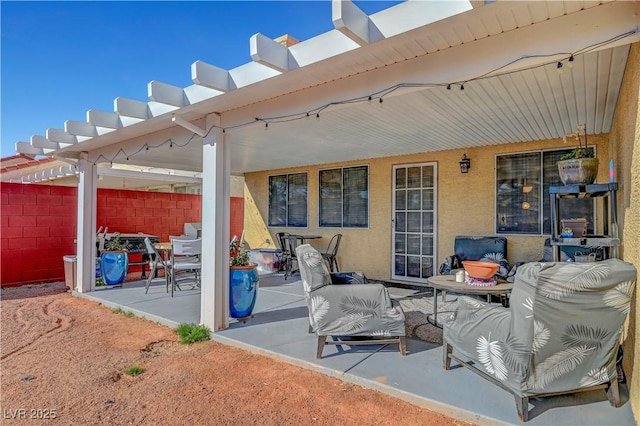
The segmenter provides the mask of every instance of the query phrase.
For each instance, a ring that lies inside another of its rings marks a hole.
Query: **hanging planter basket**
[[[594,183],[596,179],[598,170],[599,162],[598,158],[577,158],[575,159],[562,160],[557,162],[560,179],[561,179],[564,185],[573,185],[577,184],[582,185],[586,185]]]

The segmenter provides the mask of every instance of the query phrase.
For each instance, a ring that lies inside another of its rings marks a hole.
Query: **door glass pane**
[[[422,232],[427,233],[433,233],[434,229],[434,216],[433,212],[424,212],[423,215]]]
[[[402,253],[402,254],[406,253],[406,235],[401,233],[396,233],[395,236],[395,252],[398,253]]]
[[[422,260],[422,278],[427,278],[433,275],[434,275],[433,270],[433,259],[428,257],[423,257]]]
[[[425,188],[433,187],[434,185],[434,167],[432,166],[424,166],[422,169],[422,187]]]
[[[396,210],[406,210],[406,191],[402,190],[397,190],[396,193],[395,199],[396,207],[395,205]]]
[[[431,210],[431,212],[434,208],[434,194],[433,189],[425,189],[423,190],[422,191],[422,209],[425,210]]]
[[[396,255],[395,257],[394,268],[395,274],[399,276],[405,276],[406,274],[406,256],[402,256]]]
[[[410,277],[422,278],[421,271],[421,257],[417,256],[407,256],[407,271],[406,276]]]
[[[407,213],[407,231],[410,232],[420,232],[421,230],[421,213],[419,212],[409,212],[411,213]]]
[[[396,182],[395,186],[397,190],[398,189],[406,188],[406,170],[403,168],[397,168],[396,170],[395,177]]]
[[[421,168],[419,167],[411,167],[407,169],[407,187],[410,188],[420,188],[421,184]]]
[[[421,240],[419,235],[414,235],[410,234],[406,236],[407,240],[407,254],[409,254],[420,255],[420,244]]]
[[[405,232],[406,230],[406,213],[401,212],[397,212],[395,218],[396,216],[395,224],[395,228],[397,232]]]
[[[420,210],[421,206],[421,191],[418,189],[414,189],[416,190],[411,190],[407,191],[407,209],[410,210]]]
[[[434,254],[433,251],[433,245],[434,241],[432,236],[431,236],[426,235],[422,237],[422,255],[431,256]]]

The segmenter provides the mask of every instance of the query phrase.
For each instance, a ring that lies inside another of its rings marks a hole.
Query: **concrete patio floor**
[[[315,359],[316,337],[308,332],[307,309],[298,275],[285,280],[281,275],[261,277],[254,317],[245,323],[232,320],[228,329],[212,334],[213,340],[274,357],[293,364],[370,388],[423,407],[431,409],[459,419],[479,424],[522,424],[517,415],[514,397],[509,393],[458,365],[446,372],[442,367],[442,345],[411,339],[407,339],[408,355],[400,357],[397,346],[326,346],[321,360]],[[123,287],[103,288],[91,293],[74,294],[100,303],[108,307],[122,309],[173,328],[182,323],[200,323],[200,290],[191,288],[176,292],[173,298],[165,292],[164,279],[156,279],[147,294],[144,293],[144,281],[127,282]],[[532,399],[529,408],[529,425],[635,425],[626,385],[621,385],[622,406],[616,409],[610,406],[603,390],[569,395]],[[404,297],[414,290],[389,288],[393,297]]]

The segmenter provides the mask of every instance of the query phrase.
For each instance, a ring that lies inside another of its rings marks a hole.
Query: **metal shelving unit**
[[[605,249],[605,257],[610,258],[617,258],[620,241],[618,233],[616,200],[617,198],[618,182],[612,182],[607,184],[552,186],[549,190],[551,201],[551,220],[552,226],[551,245],[553,246],[554,260],[560,261],[560,246],[582,246],[586,248],[601,247]],[[579,237],[567,238],[562,237],[559,214],[560,203],[563,199],[574,198],[593,198],[596,197],[603,197],[603,210],[602,214],[603,222],[603,235],[588,235]]]

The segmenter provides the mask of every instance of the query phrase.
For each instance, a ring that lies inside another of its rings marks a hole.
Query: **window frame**
[[[571,151],[573,147],[564,148],[559,147],[555,148],[503,153],[495,154],[494,161],[494,179],[493,183],[494,207],[494,214],[493,218],[495,235],[514,236],[522,236],[549,237],[553,231],[553,224],[550,224],[550,228],[547,233],[544,228],[545,214],[545,209],[548,210],[547,217],[550,221],[551,215],[550,196],[547,189],[551,186],[561,186],[563,185],[558,174],[557,179],[557,183],[544,180],[545,153],[550,153],[562,151],[567,152]],[[539,180],[539,194],[540,206],[537,219],[539,228],[539,232],[519,232],[501,231],[499,224],[499,213],[498,180],[499,174],[498,165],[499,157],[504,157],[523,156],[530,154],[538,154],[540,171]],[[587,216],[593,231],[597,224],[597,209],[596,200],[592,199],[591,211]],[[597,157],[596,148],[598,147],[589,144],[589,148],[593,149]],[[547,193],[544,192],[546,187]]]
[[[354,165],[341,167],[335,167],[320,169],[318,171],[318,227],[325,229],[369,229],[370,225],[370,166],[367,164],[362,164],[358,165]],[[366,211],[365,224],[362,226],[345,226],[345,197],[349,194],[345,192],[345,170],[354,169],[358,169],[362,168],[366,169]],[[327,225],[322,223],[323,199],[326,199],[322,195],[323,190],[322,183],[322,172],[334,172],[336,171],[340,171],[340,185],[341,193],[340,200],[341,212],[340,225],[335,225],[331,224]]]
[[[269,175],[267,178],[267,227],[272,228],[308,228],[309,220],[309,173],[305,171],[306,172],[285,173]],[[289,223],[290,216],[289,213],[290,199],[291,199],[289,190],[290,180],[290,176],[303,175],[305,176],[305,185],[306,189],[304,207],[305,212],[304,217],[304,225],[298,225]],[[285,177],[286,183],[286,188],[284,196],[285,200],[285,209],[284,224],[272,224],[271,221],[272,202],[271,191],[271,186],[272,178]]]

